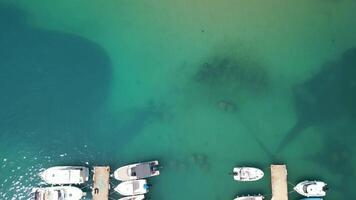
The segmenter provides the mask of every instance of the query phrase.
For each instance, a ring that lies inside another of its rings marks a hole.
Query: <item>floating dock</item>
[[[287,170],[286,165],[271,165],[271,175],[272,195],[272,199],[270,200],[288,200],[288,193],[287,174]]]
[[[92,192],[93,200],[108,200],[109,196],[109,192],[110,186],[109,184],[110,168],[109,166],[95,166],[94,169],[93,182],[93,187]]]

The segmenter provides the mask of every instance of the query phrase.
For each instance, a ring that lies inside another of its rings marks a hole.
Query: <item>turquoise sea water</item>
[[[176,1],[148,0],[118,0],[99,1],[67,0],[55,2],[45,1],[1,1],[0,5],[0,199],[29,199],[30,188],[43,185],[37,175],[40,170],[55,165],[109,165],[114,169],[122,165],[143,160],[159,159],[164,167],[160,176],[149,180],[153,187],[148,195],[152,199],[208,199],[214,200],[233,199],[237,194],[260,193],[270,195],[269,164],[274,163],[287,163],[289,183],[294,184],[303,179],[323,179],[331,188],[326,199],[351,199],[356,194],[353,188],[356,166],[354,142],[356,138],[355,116],[356,112],[356,0],[302,0],[296,1],[226,0],[218,1],[188,0]],[[228,174],[235,165],[253,165],[265,170],[266,176],[262,181],[251,183],[237,183]],[[299,199],[299,195],[291,194],[290,199]],[[119,196],[113,193],[111,197],[116,200]]]

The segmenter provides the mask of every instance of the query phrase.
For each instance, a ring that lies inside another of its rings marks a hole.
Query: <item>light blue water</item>
[[[272,1],[268,3],[256,0],[250,1],[125,1],[89,2],[77,0],[56,2],[22,1],[0,4],[0,170],[0,199],[28,199],[32,187],[43,186],[37,175],[44,168],[57,165],[109,165],[114,169],[122,165],[143,160],[159,159],[164,167],[160,176],[149,180],[153,187],[148,195],[152,199],[233,199],[237,194],[260,193],[270,197],[269,164],[285,162],[288,166],[288,180],[293,184],[305,179],[321,179],[327,182],[331,189],[325,199],[345,199],[355,195],[352,188],[356,161],[354,155],[356,101],[355,96],[356,55],[354,47],[356,43],[355,14],[356,2],[351,0],[329,1]],[[235,165],[252,165],[262,168],[267,173],[263,180],[252,183],[236,183],[228,174]],[[298,199],[297,194],[291,194],[290,199]],[[111,198],[119,198],[114,192]],[[112,181],[113,188],[118,182]]]

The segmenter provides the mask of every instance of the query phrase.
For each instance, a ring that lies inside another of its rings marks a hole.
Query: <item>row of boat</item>
[[[87,167],[75,166],[58,166],[56,167],[52,167],[47,169],[39,174],[40,178],[46,183],[52,185],[51,187],[35,188],[31,191],[34,193],[34,199],[37,200],[78,200],[87,194],[80,189],[80,188],[72,186],[67,186],[73,184],[78,185],[83,184],[89,180],[89,170]],[[53,185],[57,185],[58,186],[53,186]]]
[[[309,197],[301,200],[322,200],[322,199],[318,197],[322,197],[326,195],[326,191],[328,190],[327,184],[325,182],[319,181],[310,181],[306,180],[299,183],[293,188],[296,192],[303,196],[307,197]],[[234,180],[239,181],[245,182],[248,181],[256,181],[262,179],[264,175],[264,172],[260,169],[253,167],[235,167],[233,170],[233,174]],[[239,196],[234,199],[235,200],[263,200],[265,196],[259,195],[251,195],[253,196],[248,195],[248,196]]]
[[[80,188],[70,185],[80,185],[86,183],[89,179],[89,170],[87,167],[77,166],[56,166],[47,169],[40,174],[41,179],[48,184],[53,185],[50,187],[38,188],[34,188],[33,191],[36,200],[79,200],[86,195]],[[160,174],[158,161],[152,161],[148,162],[145,162],[127,165],[119,168],[114,171],[113,177],[117,180],[122,181],[113,189],[124,197],[118,200],[141,200],[145,199],[145,194],[149,192],[149,185],[147,182],[146,178],[157,176]],[[304,196],[314,198],[308,198],[303,200],[323,200],[320,198],[316,198],[326,196],[327,184],[321,181],[304,181],[297,184],[294,188],[295,191]],[[234,180],[244,182],[261,180],[265,173],[260,169],[253,167],[235,167],[233,170],[233,176]],[[249,195],[247,196],[238,196],[233,200],[264,200],[264,195]]]
[[[35,188],[32,190],[35,200],[79,200],[86,195],[80,188],[70,185],[81,185],[85,183],[89,180],[89,168],[81,166],[55,166],[47,169],[41,173],[39,175],[43,181],[53,186],[40,188]],[[117,180],[123,181],[114,188],[114,190],[124,196],[118,200],[143,200],[145,195],[149,190],[149,186],[145,178],[159,175],[159,161],[152,161],[148,162],[138,163],[121,167],[114,171],[113,177]]]
[[[233,169],[233,173],[232,173],[234,180],[244,182],[256,181],[262,179],[264,175],[264,172],[261,170],[257,168],[251,167],[236,167],[234,168]],[[264,198],[265,197],[259,194],[258,195],[238,196],[233,200],[263,200]]]
[[[118,180],[122,181],[114,190],[121,194],[121,195],[126,196],[118,200],[141,200],[145,199],[144,194],[148,193],[150,185],[147,182],[145,178],[156,176],[160,175],[159,167],[159,163],[156,159],[156,161],[152,161],[148,162],[132,164],[118,168],[114,173],[114,178]]]

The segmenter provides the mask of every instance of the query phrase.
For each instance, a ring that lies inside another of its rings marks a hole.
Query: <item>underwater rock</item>
[[[356,126],[354,124],[353,120],[341,120],[331,124],[325,125],[322,129],[324,133],[325,137],[322,138],[322,148],[318,152],[311,156],[306,158],[335,174],[343,175],[347,174],[351,176],[356,175],[353,169],[355,166],[354,161],[355,163],[354,155],[355,151],[354,146],[354,142],[356,139],[356,135],[354,134]]]
[[[236,106],[233,102],[222,100],[217,103],[219,109],[226,112],[231,113],[235,112],[236,110]]]
[[[208,156],[206,154],[202,153],[194,153],[191,155],[191,159],[195,165],[196,165],[201,169],[206,171],[207,170],[210,168],[210,164],[208,158]]]
[[[200,67],[194,76],[194,80],[200,83],[209,87],[235,88],[240,88],[255,91],[262,89],[266,89],[268,85],[268,81],[267,74],[265,69],[256,64],[250,64],[239,62],[236,59],[228,57],[216,57],[210,61],[204,63]]]
[[[330,141],[326,141],[328,142],[323,146],[322,151],[312,156],[310,160],[311,160],[316,163],[334,173],[339,174],[343,174],[347,171],[352,172],[353,164],[349,162],[350,158],[352,158],[354,154],[353,150],[349,147],[344,144],[338,142],[334,142],[330,143]]]
[[[168,162],[168,166],[176,170],[187,170],[189,167],[187,163],[180,160],[171,160]]]
[[[170,106],[167,104],[163,102],[156,102],[152,100],[150,100],[147,104],[146,109],[150,111],[153,116],[154,116],[158,119],[163,120],[171,120],[173,117],[173,115],[171,111],[172,110]]]

